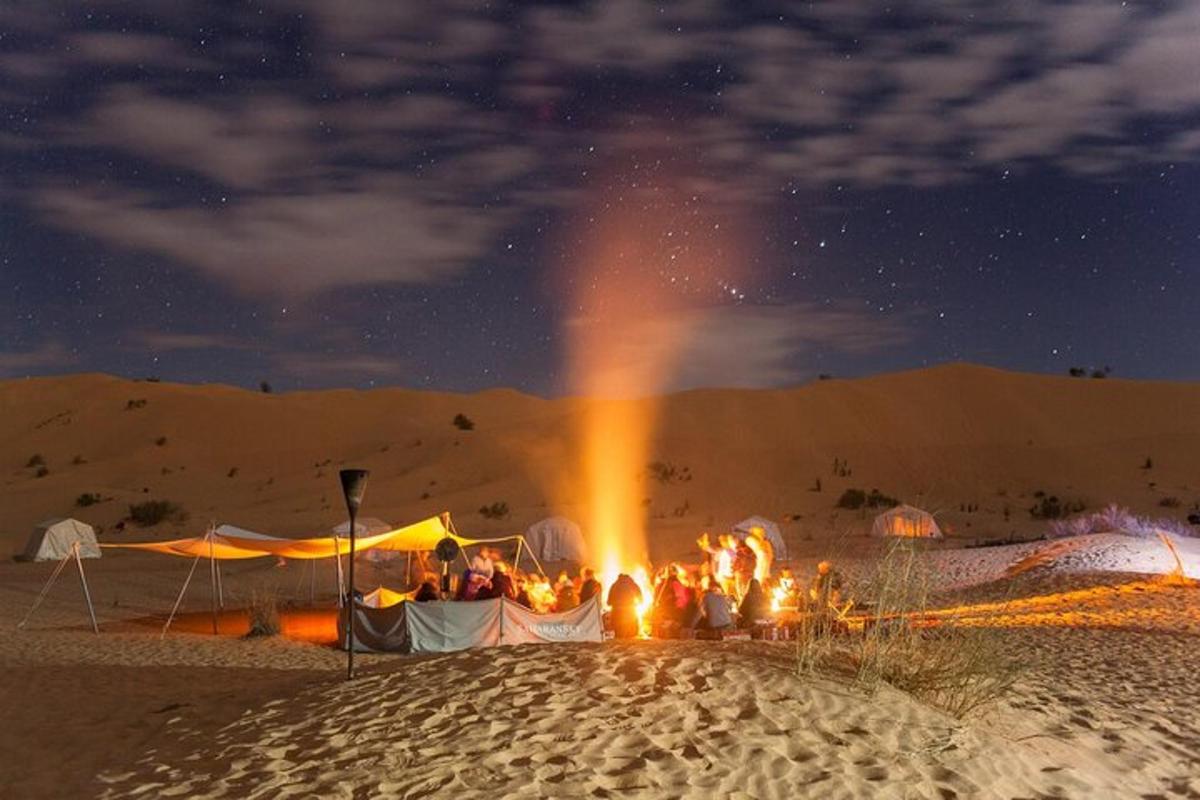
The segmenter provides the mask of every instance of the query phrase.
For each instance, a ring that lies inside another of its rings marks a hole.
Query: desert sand
[[[697,532],[756,512],[783,519],[799,572],[831,552],[854,581],[871,574],[870,515],[833,507],[844,487],[874,488],[944,513],[951,534],[921,556],[938,586],[932,609],[999,632],[1024,668],[1011,694],[959,720],[892,688],[873,691],[836,676],[799,675],[792,643],[658,641],[510,648],[436,656],[363,655],[357,680],[343,681],[344,655],[329,645],[333,576],[328,564],[316,576],[317,614],[285,613],[285,636],[243,640],[236,613],[222,618],[220,636],[207,633],[208,586],[202,581],[188,594],[179,626],[160,639],[160,627],[189,566],[184,559],[113,551],[86,565],[102,633],[91,633],[76,576],[66,571],[26,630],[15,630],[54,564],[0,563],[0,785],[10,797],[742,797],[1047,798],[1186,797],[1200,795],[1200,592],[1185,580],[1200,578],[1200,541],[1178,541],[1184,574],[1165,580],[1175,563],[1161,542],[1112,534],[1034,542],[1045,526],[1027,513],[1036,490],[1181,520],[1200,494],[1200,387],[1014,375],[975,367],[955,367],[769,392],[703,391],[668,398],[655,458],[688,467],[692,481],[650,482],[651,554],[657,560],[686,555]],[[82,375],[0,385],[0,434],[8,463],[0,497],[0,540],[16,553],[37,519],[70,514],[103,527],[101,542],[191,534],[215,520],[286,535],[321,533],[341,520],[335,470],[344,462],[373,469],[366,512],[399,523],[449,509],[467,534],[511,531],[553,511],[570,511],[556,479],[581,400],[543,400],[501,390],[466,397],[386,390],[265,396],[226,387],[191,387]],[[266,585],[307,604],[308,573],[266,560],[225,565],[225,589],[232,608]],[[187,523],[115,532],[129,502],[171,498],[191,512]],[[474,509],[499,500],[510,505],[509,519],[485,520]],[[965,548],[979,539],[1032,539],[997,547]],[[112,499],[75,509],[74,498],[87,491]],[[366,568],[361,585],[388,581],[388,572]],[[40,454],[49,470],[42,478],[24,464]],[[461,432],[450,421],[460,411],[477,423]],[[849,462],[850,476],[831,475],[833,458]]]

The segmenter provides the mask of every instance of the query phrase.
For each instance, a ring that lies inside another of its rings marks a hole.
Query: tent
[[[356,537],[368,536],[390,531],[394,528],[388,523],[376,518],[366,517],[355,520]],[[332,528],[330,532],[336,536],[344,538],[349,537],[349,519]]]
[[[587,546],[580,528],[576,523],[564,517],[553,516],[532,524],[525,533],[525,543],[539,560],[552,562],[565,561],[580,563],[587,561]]]
[[[599,642],[604,639],[599,598],[594,597],[574,610],[553,614],[537,614],[506,598],[467,602],[402,602],[375,609],[357,602],[354,617],[354,651],[381,652],[443,653],[472,648],[537,643],[582,642]],[[339,616],[339,638],[344,647],[348,638],[344,616]]]
[[[891,536],[911,538],[942,538],[943,535],[932,514],[911,506],[902,504],[880,514],[875,518],[872,529],[872,536]]]
[[[78,544],[78,555],[83,558],[101,558],[101,552],[92,526],[77,520],[68,518],[56,518],[44,521],[37,525],[29,538],[24,552],[19,558],[24,561],[39,561],[60,560],[73,553],[73,547]]]
[[[762,530],[766,538],[772,545],[775,560],[787,559],[787,549],[779,525],[772,520],[756,515],[743,520],[732,527],[731,533],[744,540],[755,527]]]

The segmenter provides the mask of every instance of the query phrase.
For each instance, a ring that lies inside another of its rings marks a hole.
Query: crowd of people
[[[727,630],[771,623],[781,608],[828,614],[842,605],[843,579],[829,561],[821,561],[806,587],[786,568],[774,572],[774,547],[761,529],[755,528],[743,537],[723,533],[714,540],[706,533],[696,541],[703,558],[693,565],[671,563],[655,574],[652,587],[641,587],[629,574],[619,574],[601,601],[610,609],[610,623],[617,638],[633,638],[640,634],[647,591],[653,599],[646,622],[665,632],[677,630]],[[508,567],[494,547],[482,547],[458,579],[454,600],[471,601],[504,597],[539,613],[565,612],[575,608],[604,591],[593,569],[585,567],[573,578],[564,571],[552,582],[546,575],[527,573]],[[418,602],[440,599],[437,576],[429,572],[413,597]]]

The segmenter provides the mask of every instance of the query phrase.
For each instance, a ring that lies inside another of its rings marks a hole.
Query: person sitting
[[[639,622],[636,609],[643,599],[642,591],[629,574],[621,573],[609,590],[608,603],[611,609],[611,619],[615,637],[619,639],[636,638],[639,632]]]
[[[739,616],[738,623],[740,628],[751,628],[757,623],[769,621],[771,615],[769,600],[758,579],[752,579],[749,583],[747,590],[739,607]]]
[[[426,573],[413,598],[415,602],[427,602],[439,600],[440,595],[437,586],[437,579],[435,575]]]
[[[483,547],[472,559],[470,565],[471,571],[476,573],[482,575],[490,581],[493,576],[494,572],[495,551],[488,547]]]
[[[494,571],[490,584],[487,589],[480,592],[478,599],[493,599],[503,597],[510,600],[516,600],[516,590],[512,579],[507,570],[506,566],[501,562],[495,562]]]
[[[528,609],[532,610],[533,606],[529,591],[529,583],[526,578],[522,577],[516,581],[516,595],[514,599],[516,603]]]
[[[840,573],[834,569],[830,561],[820,561],[817,566],[817,573],[813,579],[809,593],[809,599],[817,612],[823,612],[833,608],[837,608],[841,603],[841,591],[843,584],[843,579]]]
[[[728,597],[723,590],[719,581],[710,581],[699,602],[700,621],[697,627],[708,630],[726,630],[733,628],[733,620],[731,615]]]
[[[600,583],[595,577],[594,569],[589,568],[584,568],[581,573],[583,580],[578,595],[578,600],[581,605],[595,596],[599,596],[603,590]]]
[[[575,591],[574,585],[571,580],[566,579],[565,573],[559,580],[556,595],[556,600],[555,609],[559,612],[568,611],[578,607],[579,601]]]
[[[479,599],[486,599],[488,591],[491,589],[492,581],[484,575],[473,570],[466,570],[463,581],[460,585],[460,600],[471,601]]]

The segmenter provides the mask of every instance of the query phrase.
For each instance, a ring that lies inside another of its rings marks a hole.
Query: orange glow
[[[578,436],[579,470],[571,471],[578,483],[557,488],[568,504],[582,506],[581,515],[600,579],[606,590],[621,572],[632,575],[649,598],[651,582],[634,574],[649,563],[646,541],[647,501],[646,468],[654,458],[652,437],[658,417],[658,395],[669,388],[681,357],[704,317],[696,301],[711,301],[733,276],[717,264],[730,256],[721,247],[726,231],[700,212],[695,196],[673,196],[673,187],[629,190],[630,181],[613,181],[619,192],[587,214],[588,236],[581,249],[572,242],[572,261],[560,277],[577,313],[567,323],[568,371],[572,394],[581,395]],[[644,175],[631,183],[647,187]]]

